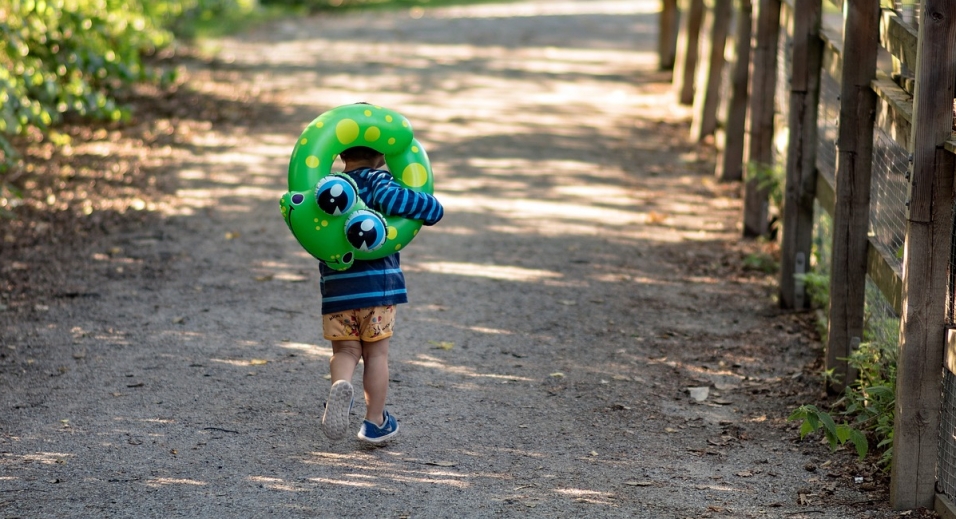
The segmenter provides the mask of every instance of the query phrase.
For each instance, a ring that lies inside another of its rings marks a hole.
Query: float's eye
[[[379,248],[385,243],[387,236],[387,224],[384,218],[376,213],[366,210],[358,210],[346,222],[345,228],[347,239],[352,246],[361,251],[373,251]]]
[[[300,193],[296,193],[291,196],[291,203],[294,205],[300,205],[304,200],[304,195]]]
[[[325,176],[317,185],[316,190],[316,201],[320,209],[330,215],[335,216],[343,214],[349,211],[355,203],[357,196],[354,185],[347,179],[341,176],[335,175]]]

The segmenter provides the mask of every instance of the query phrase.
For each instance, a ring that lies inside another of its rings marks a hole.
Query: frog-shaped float
[[[385,217],[367,206],[358,195],[355,183],[347,175],[331,172],[333,161],[342,151],[355,146],[369,147],[383,154],[389,170],[400,185],[413,190],[433,194],[433,177],[428,157],[423,147],[414,137],[410,122],[399,113],[382,107],[365,104],[351,104],[337,107],[320,115],[305,128],[293,150],[289,166],[288,181],[289,191],[280,199],[280,210],[295,238],[306,251],[335,270],[347,270],[356,259],[363,260],[383,258],[400,250],[412,240],[421,228],[423,222],[395,216]]]

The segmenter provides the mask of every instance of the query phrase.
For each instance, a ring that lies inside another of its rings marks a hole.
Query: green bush
[[[252,10],[255,0],[8,0],[0,5],[0,148],[0,186],[6,173],[17,164],[17,154],[10,141],[11,137],[37,131],[44,135],[54,125],[71,116],[101,120],[116,121],[128,117],[128,112],[114,100],[116,91],[133,83],[155,78],[149,68],[143,65],[143,57],[174,42],[174,33],[188,34],[190,28],[217,16]]]

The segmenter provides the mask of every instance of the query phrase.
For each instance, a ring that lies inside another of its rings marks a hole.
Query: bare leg
[[[373,342],[362,342],[361,347],[364,364],[363,384],[367,410],[365,419],[370,421],[377,425],[383,425],[385,404],[388,388],[389,377],[388,358],[389,338]]]
[[[321,423],[322,429],[326,436],[333,440],[341,439],[347,432],[353,392],[351,381],[355,368],[361,355],[361,343],[357,341],[332,341],[333,355],[330,361],[332,384]]]
[[[331,381],[333,383],[339,380],[345,380],[351,382],[354,371],[363,353],[362,343],[358,341],[332,341],[333,355],[330,360]]]

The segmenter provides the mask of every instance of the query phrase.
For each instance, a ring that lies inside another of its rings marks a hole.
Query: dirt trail
[[[807,370],[819,350],[802,317],[774,310],[772,277],[742,268],[744,258],[760,252],[758,244],[738,242],[736,187],[713,183],[710,163],[685,142],[689,111],[675,106],[666,75],[656,71],[656,1],[541,0],[494,6],[309,18],[281,22],[217,43],[217,61],[191,65],[189,87],[226,107],[213,124],[175,133],[175,146],[161,150],[176,191],[149,204],[152,217],[88,241],[62,269],[69,283],[48,300],[0,312],[0,516],[28,518],[101,517],[492,517],[801,518],[894,517],[870,468],[843,452],[831,456],[818,442],[801,442],[785,417],[796,405],[813,400],[817,382]],[[402,252],[412,303],[401,308],[393,352],[389,409],[401,420],[401,439],[385,448],[368,449],[353,439],[363,409],[357,410],[348,440],[331,444],[318,430],[330,349],[320,335],[317,266],[294,242],[277,212],[289,153],[303,125],[330,106],[368,100],[407,115],[430,154],[447,217]],[[688,396],[688,387],[710,388],[702,404]]]

